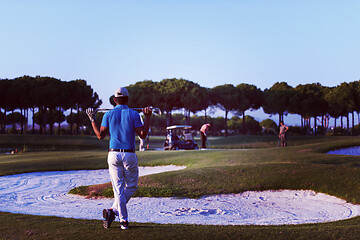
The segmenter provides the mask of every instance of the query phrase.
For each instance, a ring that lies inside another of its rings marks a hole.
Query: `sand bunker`
[[[334,150],[328,152],[328,154],[332,154],[349,155],[360,155],[360,148],[359,146],[355,146],[355,147],[346,148],[342,149],[338,149]]]
[[[333,221],[354,217],[360,215],[360,205],[353,205],[335,197],[311,191],[295,191],[285,190],[283,191],[247,192],[240,194],[233,194],[209,196],[198,199],[152,198],[132,198],[128,205],[130,221],[137,222],[172,223],[228,225],[268,225],[314,223]],[[108,170],[82,170],[80,171],[62,171],[20,174],[0,177],[0,211],[25,214],[54,216],[83,219],[102,219],[102,209],[112,206],[112,199],[88,199],[66,193],[71,189],[78,186],[98,184],[110,182]],[[171,165],[159,167],[140,167],[140,176],[161,172],[180,170],[185,168]]]

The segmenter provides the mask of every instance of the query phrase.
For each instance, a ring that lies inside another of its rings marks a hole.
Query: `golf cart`
[[[175,126],[171,126],[167,127],[167,136],[163,146],[165,151],[166,150],[172,150],[187,149],[185,150],[194,149],[198,149],[198,146],[194,140],[191,132],[192,126],[186,125],[173,125]]]

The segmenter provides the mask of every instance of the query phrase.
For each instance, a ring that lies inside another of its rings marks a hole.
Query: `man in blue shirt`
[[[105,113],[103,117],[100,130],[96,124],[94,117],[96,112],[89,109],[86,111],[88,115],[95,133],[99,139],[104,139],[108,133],[110,137],[108,159],[109,171],[114,193],[114,202],[111,209],[103,209],[103,224],[104,228],[109,228],[117,215],[120,220],[120,226],[123,230],[128,228],[128,214],[126,204],[137,189],[138,177],[138,160],[135,151],[135,134],[137,133],[141,139],[145,139],[148,133],[150,118],[152,114],[152,110],[147,107],[142,110],[145,116],[144,123],[142,123],[139,113],[127,107],[129,95],[126,88],[120,88],[115,91],[114,100],[116,104],[115,108]]]

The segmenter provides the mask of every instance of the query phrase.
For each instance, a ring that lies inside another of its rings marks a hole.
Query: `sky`
[[[263,90],[270,87],[277,82],[285,82],[294,87],[300,84],[319,83],[325,86],[335,86],[343,82],[356,81],[360,79],[360,13],[360,1],[352,0],[337,1],[331,0],[183,0],[170,0],[101,0],[0,0],[0,27],[1,31],[0,44],[0,78],[13,78],[25,75],[36,76],[50,76],[66,81],[84,79],[97,92],[104,103],[101,107],[111,107],[107,100],[119,86],[126,86],[144,80],[160,81],[166,78],[183,78],[210,88],[218,85],[247,83],[252,84]],[[248,112],[259,120],[269,117],[261,111]]]

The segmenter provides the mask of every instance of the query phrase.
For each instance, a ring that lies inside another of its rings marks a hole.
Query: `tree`
[[[338,90],[335,89],[335,87],[331,88],[327,88],[329,89],[325,92],[325,97],[324,95],[325,100],[328,104],[328,114],[335,119],[334,129],[336,129],[336,119],[340,117],[342,113],[342,104],[338,101],[340,100],[337,95],[338,95]],[[335,131],[334,132],[335,134]]]
[[[46,125],[49,124],[50,128],[50,134],[53,134],[53,126],[54,122],[59,122],[59,133],[60,131],[60,124],[63,120],[62,112],[72,107],[78,110],[77,112],[91,106],[96,107],[102,103],[97,93],[93,91],[91,87],[87,85],[85,80],[79,80],[68,82],[64,82],[58,79],[51,77],[44,77],[40,76],[32,77],[26,75],[12,80],[5,79],[0,81],[0,113],[3,108],[4,115],[0,114],[0,116],[6,116],[8,111],[14,112],[15,110],[19,109],[24,118],[22,118],[21,127],[21,133],[24,133],[24,124],[25,126],[25,132],[27,132],[28,120],[28,110],[31,109],[34,117],[37,109],[38,114],[37,121],[33,120],[33,134],[34,132],[36,122],[40,125],[40,134],[46,133]],[[57,121],[47,119],[51,114],[51,112],[57,112]],[[5,132],[5,125],[1,124],[1,132]],[[13,122],[13,131],[15,127],[15,122]]]
[[[66,111],[75,105],[75,100],[72,96],[72,88],[72,84],[68,82],[62,82],[59,87],[58,91],[62,93],[61,95],[60,93],[56,101],[57,101],[56,122],[57,124],[58,122],[58,135],[60,135],[61,131],[61,123],[65,121],[66,119],[64,113]]]
[[[66,116],[66,121],[70,124],[77,124],[77,128],[79,129],[75,129],[77,135],[78,133],[79,135],[79,131],[80,127],[86,126],[86,127],[90,128],[90,123],[87,114],[83,111],[79,111],[81,112],[74,113],[70,115]]]
[[[50,135],[53,135],[53,127],[55,123],[58,123],[58,135],[60,135],[60,124],[66,120],[65,116],[61,110],[49,110],[47,113],[47,123],[49,124],[50,130]]]
[[[53,135],[54,131],[53,127],[55,123],[58,123],[60,125],[61,122],[65,121],[65,116],[62,111],[58,110],[45,110],[47,111],[39,112],[35,113],[33,118],[35,123],[39,125],[41,121],[43,125],[44,124],[44,120],[42,119],[46,119],[46,122],[44,126],[49,125],[50,131],[50,135]]]
[[[40,134],[46,134],[47,116],[47,109],[50,109],[50,112],[54,110],[56,106],[56,96],[60,94],[58,91],[61,81],[57,79],[50,77],[46,77],[36,76],[35,78],[33,87],[35,88],[30,98],[34,101],[33,104],[37,106],[39,115],[38,119],[38,123],[40,127]]]
[[[277,124],[271,119],[266,119],[260,122],[260,126],[262,127],[264,131],[267,135],[271,132],[276,133],[276,129],[278,128]]]
[[[341,128],[343,128],[343,124],[342,117],[347,117],[348,129],[349,131],[349,124],[348,115],[355,107],[356,106],[354,102],[353,95],[354,94],[350,87],[348,83],[344,82],[336,87],[327,92],[326,96],[325,94],[325,99],[329,107],[329,113],[331,116],[336,118],[340,116],[341,118]]]
[[[53,128],[54,124],[56,121],[56,117],[55,112],[56,108],[62,104],[62,99],[61,94],[58,94],[60,89],[61,89],[62,83],[60,80],[54,78],[50,78],[46,77],[43,79],[45,80],[45,84],[43,87],[44,92],[43,95],[45,102],[44,101],[44,106],[43,113],[45,117],[44,128],[45,129],[47,124],[49,125],[50,131],[50,135],[53,135]]]
[[[9,115],[15,117],[15,110],[18,109],[21,103],[20,104],[20,99],[17,94],[16,84],[15,81],[12,81],[9,89],[8,90],[6,95],[8,103],[8,110],[13,114]],[[15,118],[11,118],[7,120],[12,120],[12,133],[17,133],[16,128],[16,123],[18,123]]]
[[[222,134],[224,130],[224,126],[226,126],[226,119],[223,118],[225,117],[218,117],[214,118],[211,118],[211,121],[212,125],[210,129],[212,135],[214,136],[218,136],[222,135]]]
[[[315,134],[316,136],[317,120],[317,116],[321,116],[325,115],[328,111],[328,104],[325,98],[325,93],[324,88],[321,84],[317,83],[312,84],[298,85],[294,90],[293,98],[292,96],[291,101],[291,112],[299,114],[302,118],[309,119],[312,117],[314,118],[314,124]]]
[[[236,86],[238,93],[238,98],[237,100],[239,105],[237,111],[243,116],[242,121],[243,119],[242,126],[242,133],[246,135],[246,124],[245,111],[250,109],[254,110],[255,109],[259,109],[263,103],[263,94],[261,90],[254,85],[244,84],[240,84]]]
[[[39,77],[35,77],[37,78],[32,78],[29,84],[29,88],[33,89],[28,93],[29,95],[29,106],[32,112],[33,119],[32,120],[32,134],[35,134],[35,124],[34,117],[36,108],[38,109],[38,113],[39,112],[41,108],[41,104],[40,100],[42,92],[41,85],[40,87],[39,81]]]
[[[211,89],[210,92],[210,97],[212,104],[217,106],[224,111],[225,111],[225,137],[229,136],[228,135],[228,124],[227,126],[228,113],[232,111],[236,111],[238,107],[238,103],[237,101],[238,97],[238,93],[235,87],[231,84],[224,84],[226,85],[217,86]]]
[[[354,115],[356,111],[359,115],[360,109],[360,81],[349,82],[349,86],[351,93],[351,98],[350,96],[351,101],[350,103],[352,115],[352,134],[354,137],[355,133],[355,130]]]
[[[160,109],[167,114],[167,126],[171,125],[172,124],[172,120],[171,111],[179,109],[184,108],[182,101],[182,97],[186,88],[185,88],[187,80],[183,79],[178,79],[175,78],[171,79],[163,79],[163,80],[159,82],[159,100],[158,104]]]
[[[188,81],[183,85],[185,85],[182,93],[181,101],[183,106],[185,110],[185,124],[191,125],[190,124],[190,112],[195,113],[199,111],[204,110],[210,105],[210,100],[209,93],[207,89],[197,84],[190,81]]]
[[[17,112],[13,112],[9,114],[6,117],[6,125],[12,124],[13,125],[12,132],[13,134],[17,132],[15,124],[16,126],[16,124],[20,124],[24,121],[24,117],[21,113]]]
[[[245,116],[245,119],[241,118],[237,117],[239,116],[233,116],[228,122],[228,126],[230,131],[231,130],[236,134],[237,134],[241,131],[242,131],[244,135],[244,127],[243,125],[245,121],[245,134],[258,134],[261,130],[262,129],[258,121],[256,121],[253,117],[248,115],[249,116]]]
[[[254,117],[247,115],[249,116],[245,116],[245,121],[242,120],[241,125],[245,122],[246,126],[245,130],[246,128],[245,134],[256,134],[260,133],[262,129],[259,122],[254,119]],[[243,129],[243,126],[240,127]]]
[[[150,125],[151,131],[151,133],[154,135],[165,135],[166,133],[166,116],[164,115],[155,115],[151,117]]]
[[[4,79],[0,81],[0,110],[1,114],[0,115],[1,129],[1,133],[5,133],[6,119],[5,119],[7,111],[9,108],[11,99],[10,98],[10,93],[12,86],[12,81],[11,81],[7,79]],[[5,112],[1,112],[1,109],[5,110],[3,111]]]
[[[93,91],[93,89],[88,85],[87,84],[85,80],[80,79],[69,82],[71,87],[72,87],[72,93],[74,97],[75,102],[72,102],[70,115],[73,115],[73,109],[76,109],[77,114],[74,116],[77,118],[73,119],[71,116],[70,119],[72,119],[70,123],[71,129],[71,134],[72,132],[72,127],[74,123],[76,126],[75,131],[77,136],[79,133],[79,127],[80,129],[82,119],[80,117],[80,112],[85,110],[90,107],[94,108],[98,108],[102,103],[102,102],[99,98],[97,93]]]
[[[157,106],[159,102],[158,97],[159,99],[159,84],[150,80],[145,80],[147,81],[138,82],[129,86],[126,87],[129,93],[129,106],[132,107],[142,107]]]
[[[32,90],[34,79],[35,78],[25,75],[24,76],[17,78],[15,78],[13,82],[13,86],[16,90],[16,95],[18,99],[17,105],[16,107],[22,112],[20,113],[24,115],[24,117],[21,123],[21,134],[24,134],[24,128],[26,134],[28,131],[28,111],[31,106],[31,102],[30,93]]]
[[[290,86],[285,82],[277,82],[269,89],[265,89],[264,92],[264,96],[263,109],[265,113],[272,114],[278,114],[279,116],[279,123],[284,120],[284,114],[288,114],[289,108],[290,100],[293,94],[293,88]]]
[[[232,118],[228,120],[228,129],[232,131],[237,134],[239,133],[242,125],[242,120],[241,118],[237,116],[233,116]]]
[[[159,83],[147,80],[130,85],[126,87],[129,92],[129,106],[134,107],[157,106],[163,111],[167,112],[168,118],[168,126],[172,120],[171,119],[171,111],[184,108],[185,112],[185,124],[190,124],[190,112],[194,113],[205,109],[210,105],[208,90],[193,82],[183,79],[174,79],[164,79]]]

